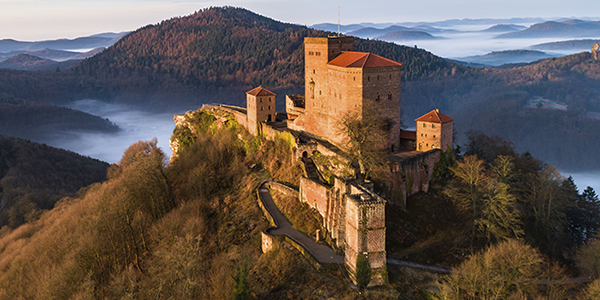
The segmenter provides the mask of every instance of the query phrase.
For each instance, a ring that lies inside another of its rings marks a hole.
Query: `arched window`
[[[392,100],[392,93],[390,93],[392,92],[388,93],[388,100]]]

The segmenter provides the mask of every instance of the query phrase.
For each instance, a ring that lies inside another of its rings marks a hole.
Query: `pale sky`
[[[189,15],[202,8],[227,5],[246,8],[259,14],[281,21],[304,25],[327,22],[337,23],[338,6],[341,6],[341,24],[348,24],[364,22],[382,23],[387,22],[436,21],[469,18],[473,19],[484,18],[536,17],[547,18],[570,17],[600,17],[600,0],[577,0],[573,1],[557,0],[415,0],[406,1],[390,0],[347,0],[343,1],[315,0],[232,0],[228,1],[134,0],[0,0],[0,39],[11,38],[24,41],[63,38],[72,38],[106,32],[115,32],[130,31],[149,24],[155,24],[172,17]]]

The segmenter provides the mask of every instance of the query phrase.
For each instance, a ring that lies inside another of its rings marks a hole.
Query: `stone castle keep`
[[[402,64],[371,53],[353,52],[353,37],[307,37],[304,41],[305,67],[305,95],[286,95],[286,113],[276,113],[276,94],[261,86],[246,92],[247,108],[222,105],[211,107],[230,114],[253,135],[262,135],[271,139],[280,134],[289,134],[294,138],[294,159],[302,162],[304,173],[300,181],[298,197],[317,211],[323,218],[322,229],[326,230],[327,242],[335,249],[344,253],[346,269],[355,282],[356,262],[359,255],[364,255],[369,261],[372,271],[371,285],[381,285],[387,282],[385,208],[385,204],[405,205],[406,197],[420,191],[427,192],[434,164],[439,160],[441,151],[452,146],[452,118],[434,110],[417,119],[417,131],[403,131],[400,127],[400,88]],[[393,175],[385,183],[390,190],[385,199],[373,192],[373,184],[355,179],[357,175],[343,166],[335,166],[328,171],[333,174],[326,177],[322,166],[315,162],[324,157],[348,166],[348,159],[341,150],[348,139],[340,133],[339,125],[344,117],[351,113],[363,118],[368,113],[374,113],[387,121],[387,143],[380,146],[387,149],[389,166]],[[184,121],[175,116],[176,123]]]

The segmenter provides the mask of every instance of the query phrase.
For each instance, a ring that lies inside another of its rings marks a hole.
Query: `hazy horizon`
[[[33,41],[64,38],[73,38],[108,32],[119,32],[130,31],[176,17],[189,15],[199,10],[213,6],[230,6],[246,8],[258,14],[284,22],[305,25],[311,25],[321,23],[338,23],[338,7],[340,7],[341,24],[355,24],[368,22],[379,23],[428,22],[456,19],[509,19],[514,17],[554,19],[561,18],[593,18],[600,5],[591,0],[579,1],[578,5],[567,5],[563,2],[554,0],[550,1],[533,0],[526,2],[511,0],[495,0],[482,2],[476,0],[446,1],[434,0],[405,3],[388,0],[380,0],[372,1],[365,5],[364,1],[352,0],[341,2],[328,2],[309,0],[303,2],[274,0],[190,1],[175,0],[171,1],[110,0],[101,2],[85,0],[63,0],[50,2],[39,0],[0,0],[0,39],[14,39],[22,41]]]

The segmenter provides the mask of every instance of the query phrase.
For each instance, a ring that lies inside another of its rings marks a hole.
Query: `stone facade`
[[[349,114],[356,114],[359,118],[369,113],[377,114],[387,120],[389,124],[389,137],[387,147],[394,151],[399,149],[400,135],[400,74],[402,64],[370,53],[353,52],[353,37],[321,37],[319,38],[305,38],[305,84],[304,107],[299,107],[291,97],[286,103],[286,111],[291,117],[288,123],[290,129],[301,131],[314,135],[329,141],[336,145],[342,145],[347,142],[347,138],[340,134],[342,119]]]
[[[345,253],[345,263],[351,278],[355,283],[356,261],[358,255],[366,255],[372,269],[372,278],[370,286],[382,285],[387,283],[386,255],[385,246],[385,210],[386,200],[375,194],[367,187],[356,182],[348,181],[335,177],[334,186],[328,186],[307,178],[301,178],[300,189],[301,200],[317,210],[323,218],[323,228],[327,230],[329,241],[331,245]]]
[[[260,128],[260,122],[274,122],[276,115],[276,94],[273,93],[262,87],[258,87],[247,92],[247,128],[250,133],[256,136],[259,132]]]
[[[386,254],[385,247],[385,200],[377,195],[363,190],[356,194],[346,194],[346,210],[345,221],[346,225],[345,236],[346,245],[345,250],[345,263],[354,281],[357,282],[353,277],[356,272],[356,262],[358,255],[362,255],[366,256],[370,264],[372,271],[371,286],[387,284]]]
[[[435,110],[415,120],[417,122],[416,139],[416,146],[418,151],[428,151],[432,149],[438,149],[445,150],[448,146],[452,147],[453,119],[439,112],[439,110]]]

